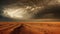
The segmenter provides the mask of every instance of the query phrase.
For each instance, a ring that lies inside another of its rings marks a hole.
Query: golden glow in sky
[[[36,12],[42,8],[44,7],[38,7],[26,6],[27,7],[22,8],[24,7],[9,7],[11,8],[7,7],[9,8],[4,8],[4,10],[2,11],[4,11],[3,15],[10,18],[19,19],[27,19],[31,18],[34,13],[38,13]]]

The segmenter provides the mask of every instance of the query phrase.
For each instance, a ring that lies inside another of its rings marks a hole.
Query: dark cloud
[[[36,19],[49,18],[55,18],[53,19],[57,18],[55,19],[60,19],[60,6],[59,5],[57,6],[56,4],[55,6],[49,7],[47,5],[48,8],[45,7],[42,11],[38,11],[37,14],[34,14],[33,18]],[[14,1],[10,0],[0,0],[0,21],[13,21],[13,19],[12,19],[8,17],[9,18],[2,16],[3,10],[3,6],[8,5],[14,3],[16,3],[16,1],[12,0]],[[34,1],[33,0],[33,2],[34,2]]]

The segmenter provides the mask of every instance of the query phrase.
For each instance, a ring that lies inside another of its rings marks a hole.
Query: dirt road
[[[60,22],[37,22],[33,23],[31,22],[27,23],[21,22],[0,22],[0,34],[60,34]]]

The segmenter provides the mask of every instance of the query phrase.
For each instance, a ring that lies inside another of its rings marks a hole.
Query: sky
[[[42,11],[41,12],[40,7],[38,11],[34,10],[34,13],[36,11],[38,13],[34,14],[33,19],[44,19],[49,18],[50,19],[55,18],[53,19],[57,18],[55,19],[60,19],[60,5],[59,4],[55,5],[56,4],[52,5],[50,6],[52,7],[48,7],[51,5],[44,6],[46,5],[41,5],[45,7],[42,9],[41,7]],[[15,19],[8,17],[6,17],[2,15],[4,11],[3,12],[4,6],[8,6],[10,4],[16,4],[14,3],[20,4],[17,2],[13,0],[14,1],[8,0],[0,0],[0,21],[13,21]],[[24,3],[23,2],[24,0],[22,2],[22,6]],[[46,3],[44,2],[46,1],[42,2],[42,3]],[[38,6],[40,5],[35,4]],[[12,6],[11,6],[11,7],[15,8]],[[29,8],[28,12],[30,10]],[[32,1],[35,2],[37,1]],[[19,6],[21,5],[17,5]],[[24,16],[23,18],[25,18]],[[21,4],[21,1],[20,2]],[[30,0],[30,2],[31,2],[31,1]],[[39,3],[39,2],[38,1],[38,3]],[[33,2],[33,4],[34,4],[34,3]],[[25,6],[25,5],[24,4],[24,6]],[[32,6],[32,5],[31,4],[31,6]],[[29,14],[28,13],[28,15],[29,15]],[[28,17],[27,16],[27,18],[28,18]],[[18,19],[17,18],[17,20],[18,20]]]

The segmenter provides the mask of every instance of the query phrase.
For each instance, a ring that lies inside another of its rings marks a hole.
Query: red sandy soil
[[[0,22],[0,34],[60,34],[60,22],[34,22],[36,23],[31,22],[27,23],[21,22]]]

